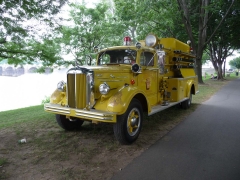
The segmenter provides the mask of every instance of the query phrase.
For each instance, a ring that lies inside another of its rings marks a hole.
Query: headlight
[[[60,81],[57,85],[57,89],[60,91],[65,91],[65,89],[66,83],[64,81]]]
[[[99,92],[104,95],[105,95],[109,92],[110,88],[106,82],[102,84],[99,86]]]

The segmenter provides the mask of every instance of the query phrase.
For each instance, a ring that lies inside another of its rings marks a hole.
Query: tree
[[[0,1],[0,14],[1,12],[0,21],[0,61],[7,59],[8,63],[17,65],[18,64],[32,63],[37,60],[38,61],[55,62],[59,57],[54,53],[58,51],[52,47],[58,47],[55,45],[53,45],[53,39],[51,38],[52,34],[50,33],[53,28],[56,28],[55,23],[56,19],[55,15],[58,14],[61,8],[67,2],[64,0],[19,0],[10,0],[8,1]],[[49,50],[53,50],[50,52]]]
[[[216,79],[220,79],[223,80],[223,78],[225,71],[225,66],[226,58],[232,54],[234,50],[231,49],[231,46],[227,45],[228,44],[224,45],[220,43],[216,42],[215,42],[212,40],[209,44],[209,48],[208,48],[210,53],[209,53],[211,58],[210,59],[211,63],[212,62],[214,68],[218,75],[217,76],[218,78]]]
[[[215,1],[205,0],[199,1],[177,0],[179,8],[179,9],[182,13],[182,20],[185,26],[188,35],[192,43],[193,48],[194,52],[196,55],[196,63],[197,67],[196,68],[198,76],[198,79],[199,83],[203,83],[202,76],[202,57],[204,50],[205,49],[207,45],[213,37],[218,29],[222,24],[222,23],[226,17],[228,15],[229,11],[233,5],[235,0],[230,1],[230,4],[224,14],[222,14],[221,19],[220,17],[219,22],[210,35],[208,35],[209,20],[211,19],[211,15],[214,10],[218,7],[218,2],[220,1]],[[196,18],[198,18],[198,21],[196,21]]]
[[[233,67],[236,67],[238,70],[239,73],[240,65],[240,57],[238,57],[234,59],[229,62],[229,65]]]
[[[177,5],[175,1],[169,0],[164,0],[160,1],[156,0],[152,0],[150,1],[146,1],[144,5],[145,9],[143,11],[144,16],[142,18],[142,25],[139,27],[143,26],[145,27],[145,31],[150,32],[152,32],[160,37],[173,37],[186,42],[187,40],[178,35],[182,34],[179,30],[179,19],[178,21],[179,14],[177,10]],[[145,34],[144,38],[147,35]]]
[[[133,1],[127,0],[114,0],[116,9],[115,14],[118,20],[122,22],[125,30],[125,34],[130,35],[136,41],[145,38],[147,34],[151,33],[155,34],[159,37],[175,37],[178,35],[173,30],[175,26],[173,19],[177,18],[178,16],[176,3],[171,0],[160,0],[162,1],[154,0]]]
[[[218,79],[224,80],[223,79],[223,77],[225,73],[225,66],[226,58],[232,54],[235,48],[238,48],[240,45],[235,43],[237,38],[239,37],[239,33],[234,29],[235,27],[236,22],[238,22],[240,17],[240,3],[236,1],[233,5],[225,19],[222,21],[222,25],[217,29],[208,44],[207,48],[210,54],[212,63],[214,67],[216,72],[218,73]],[[209,31],[211,35],[215,29],[215,27],[217,27],[223,16],[225,14],[229,7],[231,2],[229,1],[222,1],[218,2],[219,5],[217,9],[215,6],[215,11],[213,11],[211,17],[212,17],[209,21],[208,31]]]
[[[136,32],[139,22],[138,23],[139,17],[137,16],[138,12],[136,10],[139,6],[138,7],[138,3],[140,4],[143,2],[139,2],[127,0],[114,0],[114,4],[115,8],[114,14],[117,21],[121,22],[121,24],[119,24],[119,28],[123,29],[124,30],[121,35],[122,36],[130,36],[135,43],[136,39],[137,34]],[[139,11],[141,11],[140,9]]]
[[[58,43],[61,43],[62,49],[63,52],[71,57],[68,62],[64,62],[70,64],[74,64],[76,59],[80,65],[85,64],[86,56],[93,52],[95,46],[102,48],[107,47],[113,45],[119,44],[119,37],[118,33],[120,29],[116,29],[116,22],[112,16],[112,14],[108,12],[108,8],[107,4],[103,3],[98,3],[95,8],[88,8],[84,5],[78,4],[70,4],[71,9],[70,14],[72,25],[68,26],[63,26],[60,30],[60,38],[58,38]]]

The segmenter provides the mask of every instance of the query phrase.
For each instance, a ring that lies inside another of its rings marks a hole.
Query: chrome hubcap
[[[132,136],[136,135],[139,130],[140,126],[141,119],[139,110],[137,108],[133,108],[130,112],[128,116],[127,125],[127,130],[129,135]]]

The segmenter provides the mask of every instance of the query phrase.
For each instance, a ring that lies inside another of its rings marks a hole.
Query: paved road
[[[112,180],[196,180],[240,180],[240,79],[238,79],[229,83],[207,101],[200,106],[184,121],[176,127],[163,138],[158,141],[147,150],[139,157],[135,159],[126,167],[112,178]]]

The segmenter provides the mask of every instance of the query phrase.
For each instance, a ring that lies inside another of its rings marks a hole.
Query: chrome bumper
[[[64,115],[68,116],[75,117],[87,120],[103,122],[114,123],[116,122],[116,113],[108,112],[104,111],[100,111],[92,109],[89,110],[72,108],[62,106],[58,104],[54,104],[48,103],[44,105],[44,110],[51,113]]]

